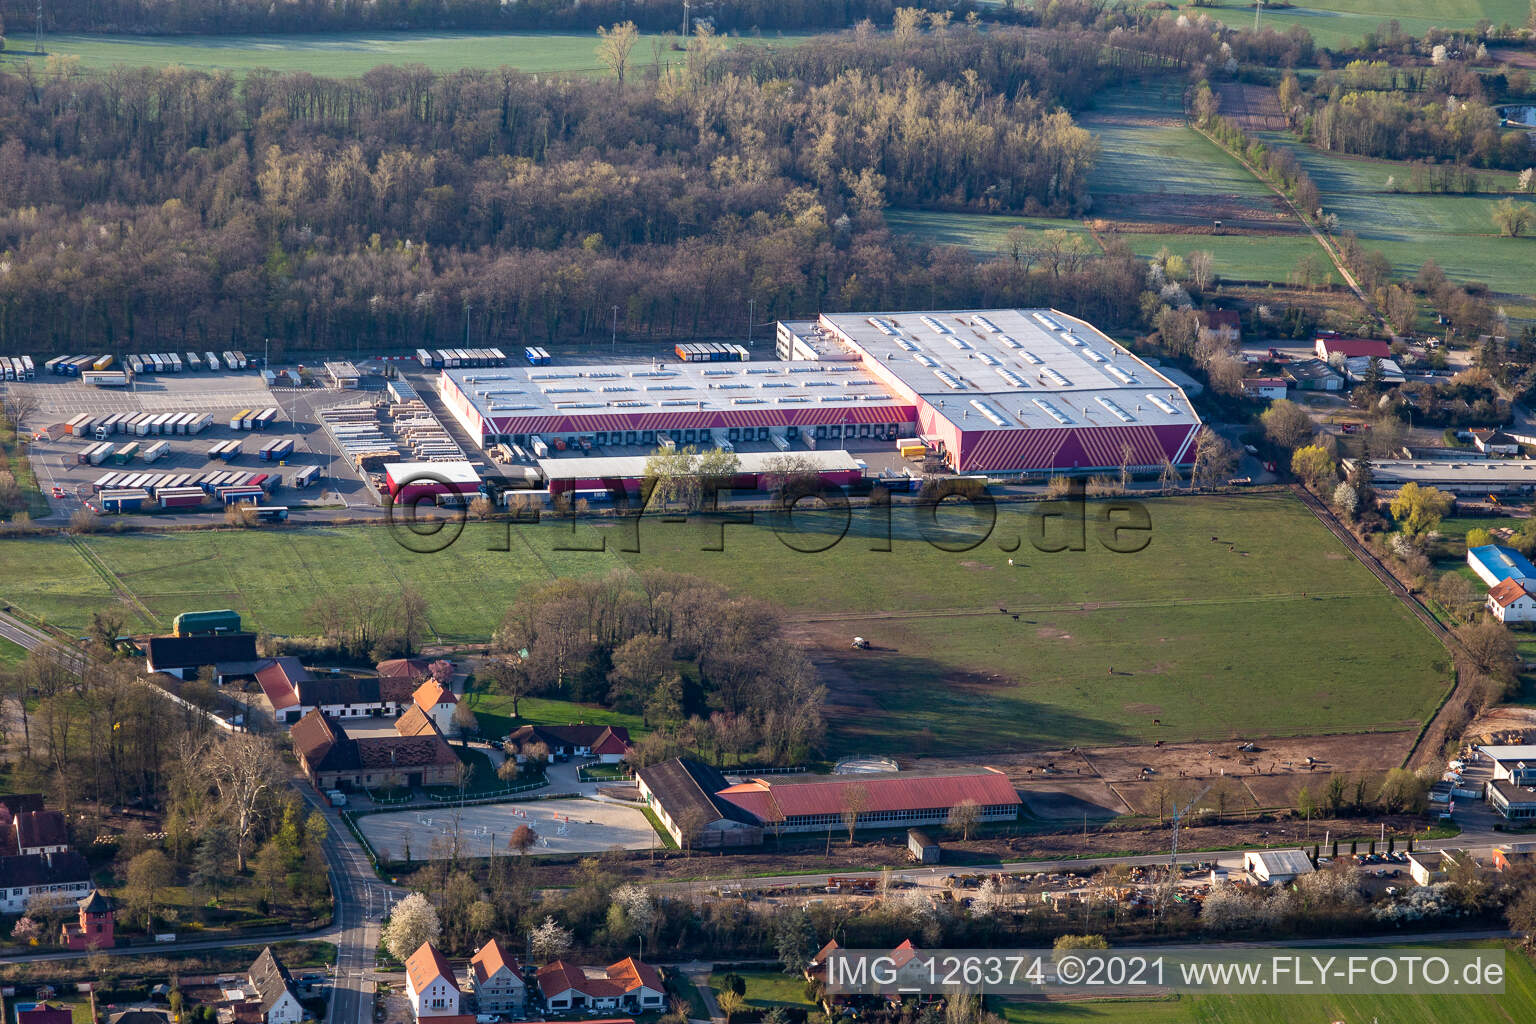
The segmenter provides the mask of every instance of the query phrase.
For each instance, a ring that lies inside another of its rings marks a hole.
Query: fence
[[[466,795],[462,798],[456,795],[447,795],[425,794],[427,799],[442,804],[456,804],[467,805],[494,802],[504,799],[508,796],[541,788],[549,785],[547,778],[531,782],[507,787],[501,790],[479,793],[472,796]]]
[[[634,769],[624,764],[609,764],[597,759],[578,766],[578,782],[603,782],[629,780],[634,778]],[[602,769],[595,772],[591,769]]]

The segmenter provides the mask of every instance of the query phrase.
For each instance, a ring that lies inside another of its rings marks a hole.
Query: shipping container
[[[148,494],[140,489],[115,489],[101,492],[98,499],[102,512],[109,514],[139,511],[149,498]]]
[[[161,509],[182,509],[195,508],[203,504],[207,496],[200,488],[176,488],[174,489],[162,489],[156,496]]]

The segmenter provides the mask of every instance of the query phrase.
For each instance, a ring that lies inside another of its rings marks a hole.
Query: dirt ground
[[[1496,47],[1489,50],[1489,56],[1492,61],[1502,64],[1507,64],[1513,67],[1536,70],[1536,54],[1528,50],[1517,48]]]
[[[1498,744],[1522,744],[1536,741],[1536,707],[1501,706],[1486,710],[1478,715],[1463,733],[1468,741],[1479,743]]]
[[[756,852],[658,852],[652,855],[634,854],[622,860],[604,855],[604,868],[620,878],[653,881],[718,880],[756,876],[901,868],[910,865],[904,835],[896,834],[848,845],[845,834],[838,834],[827,845],[825,839],[787,841],[780,851],[770,845]],[[1153,822],[1141,827],[1083,830],[1080,817],[1077,826],[1042,832],[994,835],[965,842],[950,834],[943,833],[943,864],[953,868],[1004,861],[1166,853],[1169,848],[1169,825]],[[1384,823],[1387,834],[1405,837],[1423,829],[1423,819],[1402,816],[1334,820],[1314,819],[1309,823],[1289,818],[1210,825],[1187,825],[1180,831],[1181,850],[1226,849],[1247,845],[1319,843],[1326,834],[1338,838],[1378,836]],[[536,888],[573,885],[583,870],[575,860],[552,864],[540,857],[528,866]]]
[[[1102,215],[1108,229],[1152,231],[1160,233],[1189,231],[1198,228],[1202,232],[1208,231],[1217,220],[1221,221],[1223,231],[1228,233],[1267,232],[1287,228],[1287,210],[1277,197],[1259,200],[1244,196],[1215,194],[1197,197],[1188,194],[1118,193],[1107,192],[1095,195],[1095,210]]]
[[[1280,107],[1276,90],[1272,87],[1234,82],[1227,82],[1219,85],[1217,91],[1219,98],[1221,115],[1235,121],[1246,131],[1278,131],[1286,129],[1287,121]]]

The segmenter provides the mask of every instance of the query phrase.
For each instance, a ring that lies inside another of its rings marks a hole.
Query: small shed
[[[919,829],[909,829],[907,835],[909,853],[914,861],[921,864],[936,864],[940,862],[941,856],[941,848],[938,842],[928,833]]]

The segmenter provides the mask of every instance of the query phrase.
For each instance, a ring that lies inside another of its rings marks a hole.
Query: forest
[[[362,335],[379,345],[410,345],[463,336],[468,306],[471,340],[551,339],[604,332],[616,307],[626,337],[671,337],[739,330],[748,297],[764,316],[867,306],[1065,304],[1109,325],[1136,317],[1135,262],[1118,249],[1064,274],[895,241],[881,213],[888,204],[1064,216],[1085,212],[1096,143],[1071,117],[1107,84],[1175,72],[1213,59],[1212,35],[1162,18],[1140,33],[967,27],[900,11],[894,33],[861,30],[791,48],[723,47],[709,31],[694,36],[681,66],[605,46],[610,78],[549,80],[504,69],[435,74],[422,67],[380,67],[355,80],[255,72],[242,79],[175,68],[83,74],[65,62],[0,78],[0,348],[132,347],[138,339],[248,345],[268,336],[280,348],[348,348]]]

